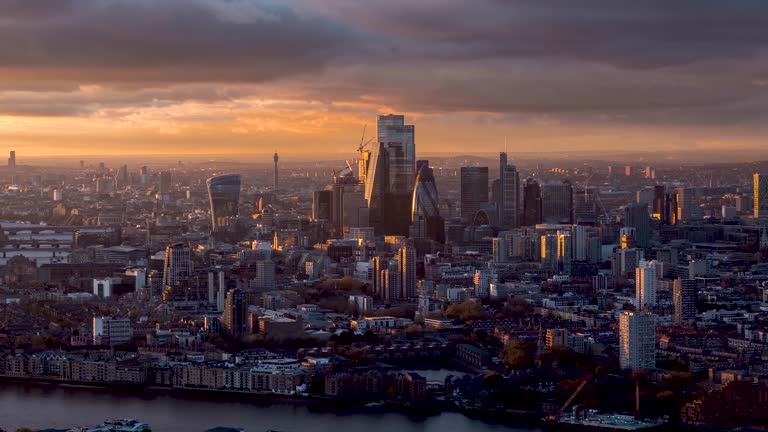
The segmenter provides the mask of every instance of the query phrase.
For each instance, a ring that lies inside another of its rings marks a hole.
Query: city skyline
[[[768,124],[768,3],[755,0],[549,0],[0,0],[0,237],[0,432],[212,432],[346,430],[417,432],[601,430],[607,432],[756,430],[768,424]]]
[[[59,2],[7,2],[0,6],[0,33],[9,43],[0,53],[0,142],[28,156],[56,155],[209,154],[212,147],[222,154],[268,153],[278,147],[282,155],[323,154],[352,146],[362,126],[377,114],[405,111],[418,127],[421,152],[500,151],[505,141],[510,154],[535,148],[544,152],[601,151],[620,149],[724,153],[724,149],[762,149],[766,128],[761,113],[768,105],[765,51],[761,42],[767,36],[760,20],[768,5],[750,1],[737,8],[724,1],[695,2],[688,0],[659,8],[652,3],[594,0],[584,3],[583,12],[560,0],[546,6],[526,1],[499,2],[484,0],[470,6],[457,0],[396,3],[292,0],[288,2],[207,0],[150,2],[68,0]],[[465,18],[460,26],[452,23],[457,15]]]

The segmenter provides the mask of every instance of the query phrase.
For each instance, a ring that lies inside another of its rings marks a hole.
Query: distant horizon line
[[[621,149],[615,149],[610,151],[600,150],[547,151],[505,151],[514,159],[518,157],[523,160],[541,159],[548,160],[583,159],[587,158],[598,161],[615,162],[632,162],[628,159],[638,159],[633,162],[654,162],[687,164],[701,162],[708,159],[713,163],[740,163],[759,162],[761,153],[768,161],[768,149],[753,149],[749,155],[735,154],[734,149],[719,152],[688,150],[644,151]],[[170,153],[141,153],[53,155],[26,155],[16,150],[17,165],[24,166],[24,159],[40,161],[49,160],[55,161],[62,160],[76,161],[81,160],[105,159],[109,160],[140,157],[153,158],[161,158],[165,162],[173,160],[180,161],[188,160],[230,163],[245,163],[230,158],[248,158],[250,163],[254,159],[264,157],[264,164],[272,164],[274,152],[193,153],[186,154]],[[280,161],[284,163],[312,161],[325,162],[353,159],[356,152],[325,153],[323,158],[303,152],[283,152],[277,151],[287,158]],[[451,152],[431,151],[417,154],[417,159],[434,157],[449,158],[475,157],[482,158],[493,158],[503,151]],[[677,156],[684,156],[685,160],[675,160]]]

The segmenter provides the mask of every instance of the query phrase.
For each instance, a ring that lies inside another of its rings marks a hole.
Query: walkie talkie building
[[[216,232],[226,230],[229,226],[231,219],[238,216],[239,208],[239,202],[241,183],[241,176],[237,174],[228,174],[210,178],[206,181],[208,190],[210,202],[210,209],[212,221],[212,231]]]

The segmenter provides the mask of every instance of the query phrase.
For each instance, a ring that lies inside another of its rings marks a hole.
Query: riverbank
[[[0,386],[0,428],[11,430],[20,427],[29,427],[33,429],[66,428],[86,424],[98,424],[108,418],[138,418],[152,425],[156,432],[188,432],[201,431],[218,426],[242,427],[251,432],[270,429],[291,432],[311,431],[324,432],[339,432],[339,421],[344,421],[344,429],[363,429],[367,432],[387,432],[393,429],[403,432],[443,432],[447,430],[462,432],[538,431],[538,428],[497,418],[479,418],[449,411],[422,415],[387,404],[358,404],[347,401],[313,399],[307,400],[286,399],[242,398],[235,395],[211,397],[208,393],[180,393],[161,388],[160,390],[113,389],[100,387],[3,382]]]
[[[87,383],[75,383],[24,377],[0,377],[0,383],[45,388],[60,388],[75,391],[80,390],[129,397],[166,396],[182,400],[247,402],[255,405],[266,406],[273,404],[292,404],[306,406],[310,411],[343,414],[399,413],[414,418],[436,416],[446,412],[461,414],[476,420],[497,422],[502,421],[529,426],[535,426],[539,424],[542,413],[536,411],[486,410],[475,407],[462,407],[450,401],[441,401],[433,399],[417,401],[374,399],[364,400],[353,398],[334,398],[325,396],[305,394],[286,395],[267,393],[185,388],[173,388],[158,386]]]

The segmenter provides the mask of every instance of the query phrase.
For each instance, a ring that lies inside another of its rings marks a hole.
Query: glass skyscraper
[[[370,224],[375,228],[377,233],[387,235],[407,235],[411,220],[411,209],[415,164],[414,125],[404,125],[404,115],[380,115],[377,120],[377,135],[379,142],[372,153],[365,179],[365,195],[370,211]],[[386,210],[386,218],[382,215]]]
[[[216,232],[226,230],[229,226],[231,219],[238,216],[241,181],[241,176],[237,174],[229,174],[209,178],[206,183],[208,189],[212,222],[212,231]]]
[[[525,183],[523,195],[523,204],[522,225],[527,226],[533,226],[542,222],[542,193],[540,184],[535,180],[529,178]]]
[[[519,217],[519,191],[520,187],[519,180],[519,174],[514,165],[508,165],[507,154],[501,151],[499,161],[500,165],[499,186],[497,201],[497,220],[500,227],[505,228],[515,228],[520,225],[518,219]]]
[[[437,241],[442,241],[444,236],[444,220],[440,217],[438,207],[438,193],[432,168],[427,163],[421,166],[418,172],[413,190],[411,218],[411,226],[410,237],[414,238],[429,239]]]
[[[461,167],[460,176],[461,199],[460,206],[461,217],[467,221],[471,221],[483,204],[487,204],[489,196],[488,191],[489,186],[488,175],[488,167]]]
[[[569,224],[573,223],[573,189],[570,182],[566,181],[561,183],[549,184],[544,184],[541,189],[542,199],[542,217],[543,223],[556,224]]]

